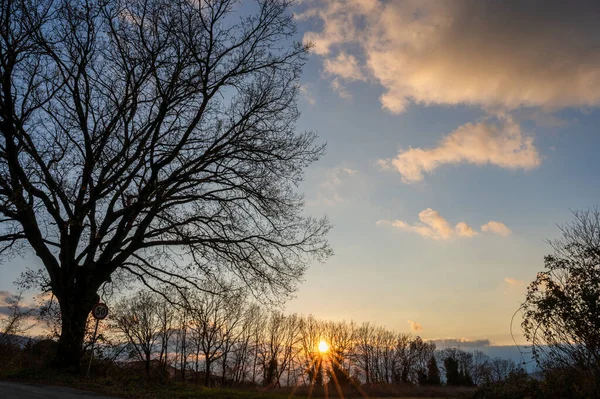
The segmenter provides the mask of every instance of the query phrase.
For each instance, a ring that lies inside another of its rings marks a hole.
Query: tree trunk
[[[145,354],[145,370],[146,376],[149,376],[150,374],[150,365],[151,355],[150,351],[147,351]]]
[[[207,387],[209,387],[210,383],[210,373],[211,365],[212,361],[208,360],[208,355],[204,355],[206,356],[205,371],[205,378],[204,385]]]
[[[226,376],[227,358],[227,353],[226,351],[222,358],[222,375],[221,386],[224,387],[225,387],[226,383]]]
[[[75,372],[79,372],[83,353],[83,347],[86,329],[86,322],[89,314],[94,303],[77,298],[71,298],[67,300],[60,300],[61,316],[61,333],[58,344],[57,352],[54,361],[54,367]]]

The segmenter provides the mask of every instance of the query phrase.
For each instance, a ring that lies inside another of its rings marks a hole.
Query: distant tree
[[[514,372],[518,369],[516,364],[512,360],[495,357],[489,362],[490,380],[492,382],[500,382],[505,380],[510,374]]]
[[[426,385],[440,385],[441,383],[440,371],[438,367],[436,358],[432,355],[428,363],[427,368],[427,377],[425,381]]]
[[[532,344],[533,354],[539,366],[544,370],[575,368],[573,375],[579,375],[589,381],[591,391],[600,392],[600,212],[597,207],[589,210],[574,212],[574,222],[560,227],[563,237],[549,242],[555,253],[544,257],[545,268],[528,287],[525,301],[522,306],[523,314],[522,326],[526,337]]]
[[[414,353],[411,349],[411,345],[413,338],[411,335],[401,333],[396,336],[395,355],[396,362],[393,377],[393,382],[397,384],[405,384],[409,382],[414,371]]]
[[[327,370],[328,380],[334,384],[336,388],[350,385],[352,381],[351,376],[351,357],[356,335],[356,327],[354,323],[338,322],[327,322],[324,327],[325,340],[329,345],[329,350],[327,354],[329,366]]]
[[[237,291],[233,291],[219,294],[213,294],[209,290],[190,294],[189,299],[190,304],[188,322],[191,332],[188,340],[195,346],[196,358],[196,368],[198,367],[199,355],[202,355],[204,366],[204,385],[209,386],[211,379],[212,367],[215,362],[227,356],[231,348],[230,344],[239,334],[238,324],[242,324],[245,298],[243,294]],[[215,286],[212,282],[208,287]]]
[[[316,385],[323,385],[322,357],[318,350],[318,346],[323,329],[323,323],[310,316],[307,317],[302,319],[300,325],[300,343],[302,359],[301,361],[304,373],[310,383]]]
[[[462,378],[459,371],[459,363],[457,359],[449,356],[444,359],[444,364],[446,380],[447,385],[453,386],[457,386],[462,385]]]
[[[316,144],[313,132],[297,133],[299,78],[309,47],[292,41],[297,30],[287,0],[256,1],[246,17],[239,14],[236,0],[1,0],[0,9],[0,253],[22,254],[25,250],[34,252],[46,269],[49,286],[59,302],[62,318],[56,367],[78,367],[81,357],[87,316],[98,299],[97,291],[106,283],[129,275],[154,290],[157,285],[196,286],[203,278],[225,271],[237,281],[265,294],[288,295],[312,259],[323,259],[332,253],[324,238],[330,226],[326,219],[316,220],[303,214],[303,197],[295,192],[305,167],[322,156],[324,147]]]
[[[163,326],[161,303],[156,295],[149,292],[141,291],[132,297],[123,299],[113,307],[111,316],[112,328],[117,332],[123,335],[129,347],[131,357],[144,363],[146,375],[150,374],[151,361],[155,353],[161,337],[161,330]]]
[[[373,343],[375,331],[375,327],[368,322],[363,324],[357,329],[354,359],[357,367],[362,373],[364,375],[365,383],[368,384],[375,382],[375,374],[373,368],[374,347]]]
[[[440,351],[440,357],[443,359],[444,371],[446,375],[448,385],[473,386],[474,384],[472,375],[474,370],[473,353],[454,347],[446,348]],[[446,370],[446,364],[450,364],[451,370]],[[448,363],[447,359],[452,359]],[[451,375],[449,380],[448,373]]]
[[[469,370],[461,364],[459,369],[460,381],[460,385],[470,387],[474,385],[473,380],[472,378]]]
[[[475,350],[472,355],[472,370],[471,374],[474,385],[479,385],[491,381],[490,359],[488,355],[479,350]]]
[[[158,300],[158,314],[159,330],[160,352],[158,359],[165,369],[168,364],[168,358],[170,349],[169,344],[173,335],[175,334],[176,326],[176,321],[177,311],[172,307],[168,301],[161,297]]]

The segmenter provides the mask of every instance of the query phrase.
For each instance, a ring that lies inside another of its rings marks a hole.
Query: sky
[[[597,205],[600,194],[599,174],[600,122],[600,2],[459,0],[453,1],[297,0],[293,10],[299,28],[297,38],[314,44],[302,77],[299,104],[302,114],[297,129],[315,131],[327,146],[327,155],[309,167],[300,190],[305,193],[307,213],[315,216],[328,215],[334,226],[328,238],[336,254],[324,264],[312,264],[286,310],[334,320],[366,321],[441,342],[462,342],[464,346],[512,345],[510,321],[523,299],[527,285],[543,267],[543,256],[552,250],[545,240],[559,235],[557,225],[570,221],[571,211]],[[26,265],[34,267],[40,263],[32,256],[0,264],[0,291],[14,291],[12,284]],[[513,329],[519,339],[518,319]]]
[[[287,306],[288,311],[314,314],[324,318],[374,322],[399,331],[414,332],[427,339],[469,340],[498,345],[511,345],[510,319],[523,300],[526,286],[544,266],[542,257],[552,251],[546,240],[559,236],[558,225],[571,221],[571,211],[597,205],[600,194],[599,161],[600,83],[600,6],[597,2],[531,1],[448,1],[302,0],[294,9],[301,38],[314,44],[302,80],[300,129],[316,131],[328,147],[326,156],[308,169],[303,189],[309,214],[329,216],[334,226],[329,237],[336,255],[325,264],[312,264],[296,296]],[[520,336],[518,316],[512,332]]]

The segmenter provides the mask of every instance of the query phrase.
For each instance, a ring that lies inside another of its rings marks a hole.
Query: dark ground
[[[0,397],[4,399],[73,399],[77,398],[104,399],[117,399],[112,397],[104,396],[91,392],[63,387],[55,387],[35,385],[7,382],[0,381]]]

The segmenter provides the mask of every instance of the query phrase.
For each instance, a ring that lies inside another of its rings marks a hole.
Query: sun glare
[[[318,345],[319,352],[324,353],[328,351],[329,350],[329,346],[326,342],[321,340]]]

